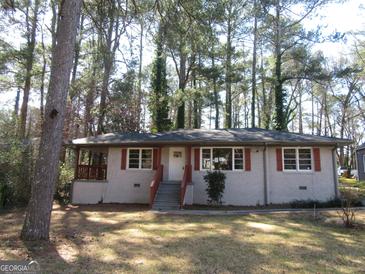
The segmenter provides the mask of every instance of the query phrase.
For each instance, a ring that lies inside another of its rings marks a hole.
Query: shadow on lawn
[[[304,214],[233,216],[167,216],[155,215],[144,212],[142,216],[134,215],[142,212],[137,209],[106,211],[103,219],[98,215],[102,210],[91,210],[83,211],[82,207],[76,210],[72,209],[65,212],[59,225],[55,230],[63,230],[67,237],[79,249],[77,259],[70,264],[78,270],[88,272],[92,271],[101,272],[117,271],[128,272],[190,272],[208,273],[229,272],[294,271],[308,270],[327,271],[336,271],[336,265],[340,264],[359,269],[365,267],[361,262],[349,261],[343,258],[352,253],[361,257],[364,252],[364,245],[355,244],[350,240],[357,235],[357,231],[350,231],[332,224],[326,223],[321,220],[311,221],[311,217]],[[100,249],[98,254],[84,252],[89,246]],[[121,216],[120,212],[125,212],[133,214],[129,217]],[[103,256],[103,250],[109,250],[107,255]],[[259,224],[256,228],[249,224]],[[115,242],[107,239],[115,237]],[[333,235],[333,230],[339,235]],[[266,239],[260,241],[261,236]]]
[[[112,205],[102,206],[56,207],[52,215],[51,242],[39,244],[23,242],[30,257],[37,260],[47,273],[82,273],[137,272],[158,273],[162,272],[209,273],[296,272],[341,272],[341,266],[348,272],[361,272],[365,267],[365,234],[363,230],[348,230],[338,225],[321,220],[313,220],[310,214],[288,214],[233,216],[189,216],[155,215],[138,206],[129,207]]]

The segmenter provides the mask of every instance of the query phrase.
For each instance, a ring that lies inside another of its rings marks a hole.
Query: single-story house
[[[358,179],[361,180],[365,180],[365,143],[363,144],[357,148],[356,152],[357,158],[357,163]]]
[[[118,203],[140,203],[149,204],[154,209],[177,208],[186,205],[207,203],[206,184],[203,177],[210,170],[219,169],[226,173],[226,186],[222,201],[226,205],[238,205],[243,206],[287,203],[296,200],[315,200],[324,201],[338,196],[338,182],[336,162],[336,148],[351,143],[351,140],[251,128],[249,129],[222,129],[218,130],[188,129],[157,133],[113,133],[72,140],[69,145],[76,149],[76,168],[72,191],[72,203],[77,204]]]

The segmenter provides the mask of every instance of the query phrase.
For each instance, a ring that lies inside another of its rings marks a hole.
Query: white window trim
[[[220,171],[227,172],[231,172],[238,171],[240,172],[245,171],[245,151],[244,147],[236,147],[238,146],[232,147],[219,147],[215,146],[213,147],[200,147],[200,163],[199,168],[200,166],[200,171],[204,171],[213,170],[212,168],[213,158],[213,149],[221,148],[232,149],[232,170],[222,170]],[[242,149],[243,151],[243,157],[242,161],[243,167],[242,169],[235,169],[234,156],[234,149]],[[205,149],[210,149],[210,154],[211,168],[209,169],[204,169],[203,166],[203,154],[202,150]]]
[[[136,148],[132,147],[127,149],[127,169],[130,170],[152,170],[153,168],[153,148],[137,147]],[[132,150],[139,150],[139,167],[137,168],[130,168],[129,165],[129,151]],[[142,168],[142,150],[151,150],[151,168]]]
[[[313,148],[311,147],[283,147],[282,150],[282,164],[283,170],[284,172],[295,173],[309,173],[313,172]],[[311,153],[311,168],[312,169],[308,170],[299,169],[299,149],[310,149]],[[296,168],[295,170],[289,169],[285,169],[284,156],[284,150],[287,149],[295,149],[296,159]]]

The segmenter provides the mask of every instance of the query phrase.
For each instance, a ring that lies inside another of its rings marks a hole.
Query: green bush
[[[62,163],[60,167],[59,174],[55,195],[55,199],[59,201],[62,204],[67,204],[71,202],[71,191],[72,181],[74,177],[74,171],[73,167],[69,164],[65,163]]]
[[[9,206],[23,206],[27,204],[30,194],[30,183],[31,177],[30,173],[33,162],[31,154],[27,153],[29,150],[27,146],[15,140],[5,144],[1,144],[0,151],[0,207]],[[23,165],[23,162],[27,162],[27,165]]]
[[[224,192],[226,175],[220,171],[216,171],[208,171],[206,175],[204,177],[205,182],[207,183],[207,187],[206,191],[208,195],[209,199],[208,198],[208,203],[213,204],[222,204],[221,200]]]
[[[7,175],[6,174],[0,173],[0,208],[3,208],[12,204],[13,204],[14,196],[14,190],[12,185]]]
[[[289,203],[289,204],[291,208],[313,208],[314,206],[317,208],[338,208],[342,207],[343,202],[342,199],[338,198],[334,198],[323,202],[324,201],[312,200],[311,199],[305,200],[294,200]],[[360,200],[354,202],[354,206],[361,206],[362,204]]]

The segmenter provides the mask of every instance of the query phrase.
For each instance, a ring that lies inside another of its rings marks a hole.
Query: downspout
[[[337,172],[336,155],[336,151],[338,147],[338,144],[336,144],[334,148],[332,150],[332,156],[333,172],[334,184],[335,198],[337,198],[339,197],[338,188],[338,177]]]
[[[264,179],[264,204],[267,205],[268,205],[268,184],[267,167],[267,145],[268,144],[264,143],[263,157],[263,161]]]

